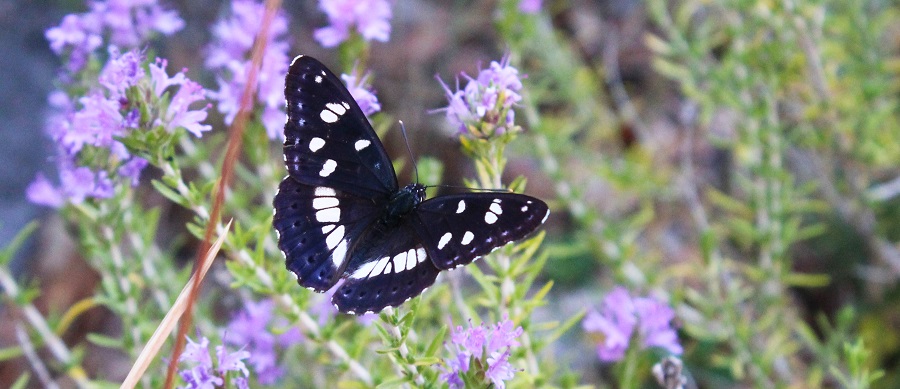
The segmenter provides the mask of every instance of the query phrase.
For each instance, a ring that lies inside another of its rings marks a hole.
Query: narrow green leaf
[[[25,389],[27,386],[30,379],[30,373],[26,372],[23,373],[23,374],[19,376],[16,380],[10,387],[10,389]]]
[[[12,240],[0,253],[0,266],[6,266],[12,259],[24,243],[38,227],[38,223],[35,221],[31,221],[24,226],[16,235]]]

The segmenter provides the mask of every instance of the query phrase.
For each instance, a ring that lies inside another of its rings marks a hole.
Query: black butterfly
[[[509,193],[470,193],[441,196],[425,201],[425,187],[417,183],[400,188],[389,157],[367,119],[339,78],[317,60],[307,56],[298,56],[293,60],[286,78],[285,93],[288,118],[284,130],[284,158],[289,175],[282,181],[274,201],[275,214],[273,224],[279,235],[279,247],[285,256],[287,268],[296,274],[300,285],[321,292],[328,290],[342,278],[346,279],[331,300],[340,311],[351,313],[377,312],[388,306],[398,306],[433,284],[440,271],[465,265],[503,245],[526,236],[543,223],[550,211],[542,200],[525,195]]]

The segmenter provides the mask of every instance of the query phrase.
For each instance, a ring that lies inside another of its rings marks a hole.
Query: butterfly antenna
[[[415,182],[419,184],[419,174],[417,168],[417,164],[410,147],[408,138],[404,123],[400,119],[398,121],[401,127],[401,131],[411,160],[411,162],[414,168],[416,178]]]

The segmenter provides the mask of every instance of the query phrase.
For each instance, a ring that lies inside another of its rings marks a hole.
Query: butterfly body
[[[340,311],[351,313],[377,312],[388,306],[397,306],[432,285],[440,272],[467,264],[503,245],[526,236],[543,223],[549,213],[546,204],[533,197],[511,193],[466,193],[425,199],[425,187],[417,183],[400,187],[386,151],[368,121],[340,80],[323,65],[312,57],[298,56],[292,63],[286,79],[285,95],[288,119],[285,125],[284,157],[288,173],[273,201],[275,212],[273,224],[279,236],[278,244],[286,259],[286,268],[296,274],[300,285],[323,293],[344,279],[331,300]]]

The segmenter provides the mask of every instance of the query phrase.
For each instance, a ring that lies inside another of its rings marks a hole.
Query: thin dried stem
[[[225,191],[230,183],[238,157],[242,149],[243,133],[249,120],[249,116],[253,107],[253,100],[256,94],[258,73],[261,67],[269,35],[269,28],[281,4],[281,0],[267,0],[265,12],[261,24],[260,31],[256,38],[251,55],[251,64],[242,97],[239,110],[230,131],[228,145],[223,162],[221,177],[216,186],[215,195],[210,218],[207,222],[204,238],[198,251],[198,256],[195,268],[200,268],[204,266],[202,253],[209,249],[209,243],[221,216],[224,201]],[[192,308],[199,292],[200,278],[197,278],[192,285],[190,296],[187,304],[186,313],[180,327],[168,368],[164,387],[168,389],[172,388],[178,358],[184,347],[185,337],[192,322]]]
[[[201,268],[191,278],[185,286],[166,315],[161,322],[138,357],[128,375],[120,387],[122,389],[129,389],[134,388],[138,381],[146,371],[153,359],[157,355],[165,340],[171,333],[178,321],[188,308],[192,290],[194,285],[204,278],[225,240],[227,234],[222,233],[207,252]],[[233,221],[229,221],[224,230],[229,230]]]

